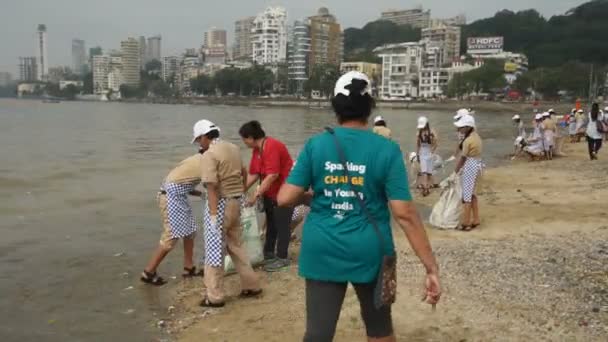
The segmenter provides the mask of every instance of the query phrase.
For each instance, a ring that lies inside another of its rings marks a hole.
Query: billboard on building
[[[504,44],[504,37],[500,37],[469,37],[467,40],[467,53],[472,54],[490,54],[503,52]]]

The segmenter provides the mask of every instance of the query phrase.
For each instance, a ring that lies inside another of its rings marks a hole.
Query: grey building
[[[20,81],[26,82],[30,82],[38,80],[38,74],[37,57],[19,57],[19,63]]]
[[[77,74],[81,74],[85,72],[87,61],[86,50],[85,45],[85,41],[80,39],[72,39],[72,66],[73,72]]]

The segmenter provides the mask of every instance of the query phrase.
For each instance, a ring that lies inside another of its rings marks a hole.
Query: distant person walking
[[[592,108],[587,121],[586,122],[586,127],[585,132],[588,144],[588,148],[589,154],[591,160],[598,160],[598,153],[602,146],[603,135],[606,131],[606,128],[603,122],[603,117],[600,116],[599,104],[593,102]]]
[[[392,133],[390,129],[387,126],[386,120],[381,116],[376,116],[374,120],[374,125],[373,132],[389,139],[393,138],[392,137]]]
[[[433,161],[433,155],[438,146],[438,139],[435,131],[431,129],[428,118],[422,116],[418,118],[417,133],[417,154],[420,165],[420,171],[422,174],[422,195],[427,197],[430,193],[430,190],[433,186],[433,181],[432,177],[434,172]]]
[[[293,211],[293,207],[282,207],[277,205],[277,196],[280,188],[285,182],[294,164],[285,144],[271,137],[267,137],[259,121],[252,121],[244,124],[240,129],[239,133],[244,143],[253,150],[246,185],[247,190],[253,186],[256,182],[260,182],[250,203],[251,204],[260,199],[263,203],[267,221],[266,240],[264,246],[265,270],[269,272],[279,271],[290,266],[288,251],[290,240],[290,228]]]
[[[391,271],[380,273],[381,269],[390,270],[383,261],[395,255],[391,224],[391,214],[404,231],[412,247],[426,269],[426,291],[424,300],[431,305],[437,303],[441,295],[437,265],[422,222],[411,197],[401,150],[397,144],[368,130],[368,122],[374,103],[371,93],[370,82],[365,74],[350,71],[337,81],[332,103],[339,126],[311,138],[303,148],[286,184],[282,187],[278,199],[280,205],[293,205],[299,202],[310,187],[314,192],[311,209],[304,226],[301,249],[299,273],[306,281],[306,325],[305,342],[327,342],[333,339],[349,282],[354,287],[360,306],[360,311],[369,341],[386,342],[396,341],[392,325],[391,305],[382,299],[375,289],[395,289]],[[380,276],[388,282],[375,285]]]

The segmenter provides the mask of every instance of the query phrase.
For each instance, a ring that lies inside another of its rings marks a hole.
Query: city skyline
[[[0,14],[0,21],[10,29],[0,30],[0,39],[6,47],[0,55],[0,71],[7,71],[16,76],[18,69],[18,57],[35,55],[35,31],[38,24],[46,24],[48,33],[48,54],[49,66],[71,65],[71,39],[78,38],[85,40],[87,46],[100,46],[107,50],[120,48],[120,41],[126,37],[152,36],[160,33],[163,37],[162,56],[179,54],[187,48],[199,48],[202,34],[212,26],[228,31],[228,44],[231,48],[234,41],[234,22],[239,19],[257,14],[269,5],[269,1],[225,2],[219,4],[202,1],[186,0],[178,6],[155,5],[139,0],[129,2],[129,7],[133,7],[133,11],[115,11],[119,4],[124,7],[124,2],[109,0],[100,5],[68,0],[59,0],[51,2],[36,1],[27,3],[17,2],[3,5]],[[304,3],[292,1],[273,2],[272,5],[284,6],[288,12],[288,23],[313,15],[319,7],[328,7],[345,29],[349,27],[360,27],[370,21],[379,19],[382,11],[393,9],[406,9],[415,7],[421,4],[412,1],[378,0],[371,6],[367,1],[312,1]],[[456,4],[435,0],[429,0],[424,3],[424,8],[431,10],[432,17],[437,18],[466,14],[469,21],[491,16],[500,9],[520,10],[533,7],[546,16],[562,13],[584,2],[579,0],[538,0],[533,6],[527,1],[514,0],[507,5],[503,2],[488,0],[481,7],[476,0],[464,0]],[[51,16],[47,13],[58,13]]]

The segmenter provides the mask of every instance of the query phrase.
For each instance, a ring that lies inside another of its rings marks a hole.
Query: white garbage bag
[[[260,228],[263,217],[259,214],[255,207],[244,207],[241,212],[242,238],[243,245],[244,245],[250,260],[252,266],[260,265],[263,261],[263,247],[261,239],[261,232]],[[235,273],[234,265],[229,255],[226,255],[224,264],[226,274]]]
[[[438,201],[434,206],[429,219],[431,225],[437,228],[444,229],[455,229],[459,226],[462,209],[462,190],[460,177],[455,173],[453,173],[441,183],[442,192]]]

